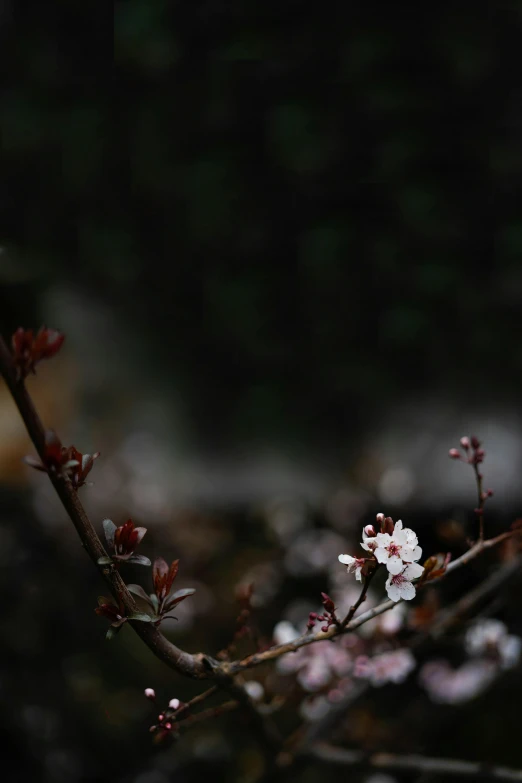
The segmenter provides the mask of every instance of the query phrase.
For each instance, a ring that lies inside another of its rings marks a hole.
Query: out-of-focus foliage
[[[510,58],[522,11],[513,3],[492,35],[489,18],[441,7],[398,14],[394,8],[338,6],[322,11],[293,2],[175,4],[128,0],[115,8],[114,58],[109,60],[109,37],[78,3],[60,11],[64,22],[76,20],[76,36],[56,38],[56,19],[44,9],[18,25],[14,6],[4,13],[4,45],[10,65],[0,105],[3,130],[3,281],[6,285],[6,325],[17,324],[28,293],[38,302],[40,290],[52,281],[81,287],[106,300],[145,340],[154,366],[174,378],[192,425],[205,443],[270,437],[295,442],[351,435],[379,406],[408,390],[450,390],[457,395],[480,383],[481,395],[510,397],[522,366],[522,353],[516,335],[520,325],[522,223],[513,197],[522,172],[519,99]]]

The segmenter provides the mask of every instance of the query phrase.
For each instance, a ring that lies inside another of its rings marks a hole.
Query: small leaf
[[[154,608],[152,602],[150,598],[143,588],[139,585],[135,584],[128,584],[127,587],[128,591],[145,601]]]
[[[127,619],[136,621],[147,622],[151,622],[152,618],[147,614],[138,612],[137,613],[133,613],[129,615]]]
[[[98,596],[98,603],[100,606],[105,605],[111,605],[113,600],[104,596]]]
[[[151,563],[150,559],[142,555],[133,555],[127,559],[127,562],[146,566],[150,566],[152,564]]]
[[[47,472],[46,468],[39,459],[36,458],[29,455],[24,457],[23,457],[22,461],[28,465],[40,471]]]
[[[149,598],[150,602],[154,609],[156,613],[157,614],[159,607],[159,601],[156,595],[154,594],[150,594]]]
[[[111,557],[105,556],[101,556],[103,557],[98,558],[97,563],[100,565],[107,565],[112,563],[113,561]]]
[[[170,596],[165,605],[165,610],[168,611],[179,603],[186,598],[194,594],[197,591],[193,588],[186,588],[184,589],[180,589]]]
[[[143,527],[135,527],[133,532],[136,536],[136,540],[134,546],[135,547],[139,546],[138,545],[142,540],[147,531],[147,528]]]
[[[110,548],[114,548],[114,535],[117,528],[115,524],[109,519],[105,519],[102,524],[103,524],[104,533],[108,544]]]
[[[106,635],[106,639],[109,641],[111,640],[117,635],[119,628],[111,626],[107,631]]]

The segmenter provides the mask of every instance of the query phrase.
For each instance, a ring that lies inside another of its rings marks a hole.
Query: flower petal
[[[422,548],[418,546],[415,546],[413,550],[413,559],[414,561],[419,560],[422,555]]]
[[[422,575],[424,571],[424,567],[417,563],[411,563],[404,569],[403,576],[408,580],[416,579]]]
[[[392,600],[396,602],[400,600],[401,595],[397,586],[391,583],[389,578],[386,583],[386,588],[388,596]]]
[[[374,553],[376,558],[379,563],[386,563],[388,560],[389,555],[387,550],[386,549],[382,547],[378,547],[375,551]]]
[[[403,581],[398,586],[400,597],[404,600],[410,600],[414,598],[416,593],[414,585],[408,581]]]
[[[387,565],[388,572],[392,574],[392,575],[396,575],[400,573],[403,569],[403,563],[400,557],[394,555],[388,558]]]
[[[354,562],[356,558],[347,554],[342,554],[338,556],[339,563],[340,562],[346,565],[349,565]]]
[[[393,539],[398,545],[402,546],[406,546],[408,542],[407,537],[405,531],[401,530],[396,530],[393,535]]]
[[[406,562],[412,562],[414,558],[414,552],[413,548],[407,545],[401,547],[401,558]]]

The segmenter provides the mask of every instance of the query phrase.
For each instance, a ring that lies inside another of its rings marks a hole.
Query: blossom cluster
[[[171,733],[175,734],[177,731],[176,718],[176,714],[181,708],[186,709],[188,705],[183,703],[177,698],[172,698],[169,702],[167,709],[161,711],[158,716],[158,724],[150,726],[150,732],[153,733],[157,732],[160,740]],[[156,694],[153,688],[145,688],[144,693],[145,697],[151,701],[156,703]]]
[[[368,680],[371,685],[379,687],[387,683],[391,683],[398,684],[404,682],[408,675],[412,672],[416,665],[415,658],[409,649],[405,648],[384,652],[371,658],[364,656],[359,656],[355,662],[353,675],[357,678]]]
[[[412,581],[420,577],[424,571],[424,567],[417,563],[422,554],[422,549],[418,545],[417,535],[409,528],[404,528],[401,519],[394,523],[391,517],[386,517],[381,512],[376,519],[380,526],[380,532],[376,532],[373,525],[364,526],[361,546],[366,552],[370,553],[370,557],[357,558],[347,554],[342,554],[338,556],[339,561],[347,566],[348,573],[354,573],[357,580],[360,581],[369,574],[376,564],[384,564],[388,572],[388,578],[386,582],[386,588],[389,598],[395,601],[412,599],[416,592]]]
[[[353,665],[352,655],[347,648],[344,637],[339,643],[333,644],[328,641],[321,641],[280,657],[276,666],[279,673],[284,674],[296,673],[298,682],[305,691],[316,692],[325,688],[336,678],[345,676],[349,674]],[[273,633],[274,641],[278,644],[285,644],[299,637],[299,632],[289,621],[281,621],[275,627]]]

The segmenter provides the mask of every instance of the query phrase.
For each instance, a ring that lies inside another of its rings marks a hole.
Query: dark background
[[[175,638],[192,650],[216,650],[226,642],[235,614],[233,587],[248,569],[266,562],[280,564],[284,548],[263,521],[266,503],[281,495],[305,503],[312,527],[333,524],[327,508],[341,486],[350,490],[337,529],[348,539],[386,502],[409,502],[412,526],[436,547],[438,524],[474,504],[471,477],[445,461],[447,449],[476,423],[495,443],[492,470],[505,492],[491,508],[500,531],[520,509],[519,382],[522,365],[521,94],[517,66],[522,4],[429,6],[360,4],[311,6],[296,2],[199,2],[188,4],[130,0],[114,5],[115,16],[74,2],[29,10],[4,0],[0,6],[3,87],[0,100],[2,159],[0,190],[0,323],[3,334],[44,321],[68,334],[62,354],[29,382],[46,423],[83,451],[103,451],[83,499],[99,521],[110,514],[120,525],[129,515],[149,527],[147,552],[182,558],[185,577],[219,598]],[[149,713],[140,692],[148,685],[187,699],[193,686],[163,672],[127,631],[108,648],[103,643],[103,621],[93,615],[100,580],[81,552],[42,476],[30,476],[18,459],[31,448],[3,388],[0,396],[3,620],[0,686],[8,780],[86,781],[107,779],[145,783],[195,779],[209,771],[230,781],[255,765],[255,746],[232,716],[198,731],[173,750],[158,752],[147,733]],[[435,708],[414,689],[404,697],[392,690],[367,710],[384,715],[397,698],[411,698],[420,711],[442,711],[436,731],[406,715],[401,730],[410,732],[403,749],[522,765],[515,742],[514,682],[521,688],[519,671],[468,708]],[[285,578],[281,582],[259,620],[268,635],[290,597],[316,595],[322,584]],[[382,475],[399,462],[408,472],[405,490],[383,489]],[[514,604],[506,616],[520,625]]]

